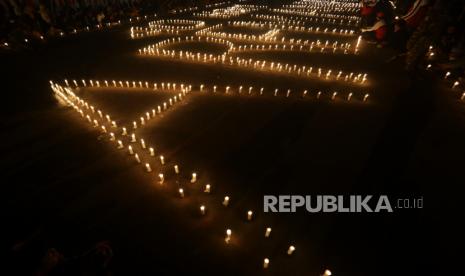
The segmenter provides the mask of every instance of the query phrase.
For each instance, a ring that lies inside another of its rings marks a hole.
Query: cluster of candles
[[[285,51],[310,51],[314,49],[323,52],[327,50],[357,53],[361,42],[360,36],[354,49],[349,43],[314,41],[278,38],[279,30],[344,35],[355,35],[354,30],[307,26],[307,22],[331,25],[348,25],[358,23],[359,17],[342,15],[336,13],[351,13],[358,3],[352,0],[346,1],[342,0],[329,2],[302,0],[272,11],[278,13],[302,15],[307,17],[292,17],[261,15],[254,15],[259,19],[279,22],[275,24],[270,22],[236,21],[232,22],[232,26],[270,29],[262,35],[229,34],[218,32],[222,27],[221,23],[196,32],[197,37],[192,36],[183,38],[178,37],[165,40],[139,50],[140,55],[160,56],[195,62],[229,65],[252,69],[291,74],[295,76],[314,77],[322,79],[364,84],[367,80],[367,74],[345,73],[341,71],[250,59],[234,58],[229,56],[235,52],[280,50]],[[156,183],[165,184],[167,175],[163,169],[169,167],[163,155],[156,155],[154,147],[147,145],[144,139],[136,137],[136,130],[140,128],[175,104],[183,100],[193,89],[192,85],[173,83],[158,83],[138,81],[76,80],[64,80],[65,86],[50,82],[52,89],[61,102],[71,106],[86,120],[95,127],[100,129],[118,149],[126,149],[129,154],[134,157],[137,163],[142,165],[147,173],[154,173],[155,168],[160,168],[160,172],[156,173]],[[132,123],[131,128],[119,127],[109,114],[104,113],[76,95],[73,90],[81,87],[102,88],[146,89],[157,91],[172,91],[175,95],[164,103],[142,113],[140,117]],[[296,92],[289,89],[267,89],[244,85],[236,87],[212,85],[208,86],[201,84],[196,87],[199,93],[205,92],[244,95],[263,95],[306,98],[339,100],[368,102],[370,97],[369,93],[335,92],[324,92],[316,90]],[[131,27],[131,37],[135,38],[163,33],[176,34],[183,31],[195,30],[206,26],[202,20],[173,20],[150,21],[148,28]],[[165,49],[173,45],[187,42],[205,42],[219,44],[225,46],[225,51],[218,55]],[[235,5],[231,7],[194,14],[201,17],[220,18],[230,18],[266,8],[265,6],[245,5]],[[245,41],[261,42],[264,44],[236,45],[226,39]],[[233,231],[226,228],[225,243],[230,244],[233,240]],[[221,198],[221,204],[225,207],[230,206],[230,197],[227,195]],[[198,183],[198,174],[194,172],[188,176],[192,184]],[[207,215],[208,206],[201,204],[198,210],[202,216]],[[198,6],[190,9],[172,10],[175,14],[198,10]],[[253,221],[254,213],[249,209],[244,216],[247,221]],[[201,187],[204,193],[210,194],[212,189],[211,183]],[[290,244],[285,253],[290,256],[294,254],[296,247]],[[179,198],[186,198],[186,190],[181,187],[177,190]],[[180,175],[180,166],[174,162],[172,166],[175,175]],[[272,227],[265,227],[264,238],[271,237]],[[263,259],[263,268],[268,269],[271,262],[268,257]],[[204,6],[208,8],[214,8],[230,3],[224,2]],[[331,276],[332,272],[328,269],[323,272],[322,276]],[[157,163],[149,163],[154,158]]]
[[[217,39],[208,37],[204,38],[191,36],[183,39],[179,37],[162,41],[139,50],[140,55],[164,57],[180,60],[194,62],[212,64],[219,64],[237,67],[270,72],[288,74],[298,77],[311,78],[317,78],[322,80],[326,80],[350,82],[356,84],[365,84],[367,81],[367,74],[359,73],[345,73],[341,71],[330,69],[315,68],[311,66],[302,66],[262,60],[246,59],[237,57],[235,58],[229,55],[237,49],[238,53],[246,47],[235,47],[233,43],[225,40]],[[221,55],[217,55],[202,53],[195,53],[187,51],[182,51],[163,49],[174,44],[185,42],[192,42],[195,41],[203,41],[222,44],[226,45],[228,50]],[[321,46],[318,42],[315,46]],[[252,44],[248,49],[252,49]],[[327,47],[328,43],[324,45]],[[269,50],[264,48],[262,50]]]
[[[216,25],[206,28],[196,32],[195,34],[199,36],[203,36],[216,37],[226,39],[243,41],[260,42],[275,42],[277,34],[279,33],[279,29],[272,29],[265,33],[260,35],[250,35],[238,33],[233,33],[219,32],[218,30],[223,29],[223,24],[216,24]]]
[[[311,17],[324,18],[329,19],[342,20],[340,19],[358,22],[360,22],[360,16],[354,15],[349,15],[333,13],[322,12],[314,10],[312,11],[308,11],[307,9],[303,9],[299,10],[300,9],[277,8],[279,9],[272,9],[273,13],[284,14],[302,16]]]
[[[143,165],[144,169],[147,173],[154,173],[149,161],[142,160],[143,156],[150,156],[147,158],[157,158],[155,154],[154,148],[147,145],[144,139],[136,139],[134,132],[129,136],[126,127],[119,127],[109,114],[103,112],[76,95],[73,90],[81,87],[76,79],[71,81],[64,79],[65,86],[50,81],[50,85],[56,96],[63,103],[70,106],[94,127],[100,129],[103,134],[108,136],[108,141],[116,145],[117,149],[122,150],[126,148],[124,143],[128,143],[127,151],[129,155],[134,156],[135,161],[139,164]],[[157,84],[149,85],[149,82],[135,81],[117,81],[81,80],[82,87],[143,88],[152,88],[156,90],[159,88]],[[167,83],[162,82],[160,88],[165,88],[175,90],[177,86],[183,92],[178,94],[180,102],[192,89],[192,85],[184,86],[183,84]],[[148,112],[144,115],[148,121],[162,112],[159,106],[158,111],[154,110],[152,115]],[[161,172],[157,174],[156,181],[162,186],[165,182],[165,174]],[[228,244],[232,241],[232,229],[226,229],[225,243]],[[227,194],[223,198],[221,203],[224,207],[228,207],[230,203],[230,198]],[[252,221],[255,215],[251,209],[246,212],[246,221]],[[196,172],[193,172],[190,177],[190,183],[194,184],[198,182],[198,176]],[[158,167],[164,168],[166,165],[163,155],[158,155],[159,163]],[[206,184],[203,189],[203,193],[211,193],[212,184]],[[293,255],[296,248],[294,245],[290,245],[287,250],[287,255]],[[173,169],[176,176],[180,175],[180,168],[178,164],[174,164]],[[207,207],[202,204],[199,209],[202,216],[206,215]],[[270,226],[265,229],[264,237],[269,238],[272,230]],[[184,188],[179,188],[178,193],[180,198],[184,198],[186,195]],[[270,263],[270,259],[264,258],[263,268],[268,268]],[[145,125],[145,118],[141,117],[141,126]],[[132,128],[135,131],[138,127],[135,121]],[[200,85],[200,92],[203,92],[203,85]],[[176,102],[176,97],[169,100]],[[325,275],[332,275],[325,272]],[[74,84],[73,88],[70,83]],[[140,148],[138,152],[136,148]]]
[[[181,14],[196,11],[200,9],[200,7],[196,6],[192,7],[191,7],[179,9],[174,9],[170,10],[170,13],[175,14]],[[226,2],[220,2],[216,3],[208,4],[204,6],[205,9],[209,9],[226,5],[228,5],[232,2],[228,1],[224,1]],[[240,1],[238,2],[242,2],[244,1]]]
[[[274,47],[270,45],[263,47],[263,45],[258,45],[258,48],[251,45],[248,49],[263,50],[272,50],[270,49],[279,50],[296,50],[301,51],[305,50],[310,51],[317,49],[322,53],[333,53],[340,51],[345,54],[352,53],[356,54],[359,52],[359,48],[361,41],[360,35],[356,45],[353,49],[351,43],[341,43],[338,41],[331,42],[327,39],[323,44],[320,40],[312,41],[292,38],[286,39],[285,37],[277,38],[280,30],[278,29],[272,29],[265,33],[259,36],[242,34],[221,32],[217,31],[224,27],[222,24],[218,24],[201,30],[194,33],[198,36],[214,37],[242,42],[252,42],[254,43],[261,42],[277,44],[284,44],[291,45],[291,47],[280,46],[274,45]],[[235,21],[229,24],[236,26],[241,26],[241,24],[248,24],[241,21]],[[321,31],[317,27],[314,31]],[[327,29],[322,29],[323,33],[327,31]]]
[[[314,2],[314,1],[310,2],[306,1],[299,1],[289,5],[285,5],[280,8],[285,10],[302,11],[311,11],[314,13],[334,13],[353,14],[357,14],[360,10],[360,3],[346,2],[318,1]]]
[[[287,25],[283,23],[279,24],[268,21],[234,21],[230,24],[233,26],[254,28],[261,29],[279,29],[285,31],[299,32],[308,33],[320,33],[324,34],[345,35],[354,35],[356,30],[350,29],[352,30],[346,29],[328,28],[324,28],[313,26],[309,27],[301,26]]]
[[[251,17],[263,20],[279,21],[292,23],[297,22],[302,22],[303,25],[307,22],[331,25],[350,26],[358,26],[360,19],[330,18],[324,18],[326,17],[321,18],[317,16],[284,16],[280,15],[260,14],[252,14]]]
[[[463,91],[460,98],[461,101],[465,101],[465,91],[460,79],[450,82],[450,86],[452,90],[458,90]],[[435,60],[436,56],[435,47],[431,45],[428,50],[426,54],[426,59],[431,61]],[[451,80],[453,74],[449,71],[446,72],[443,72],[444,75],[443,79],[446,80]],[[432,64],[430,62],[426,67],[427,70],[430,70],[432,68]]]
[[[182,32],[195,30],[203,28],[205,26],[205,22],[196,20],[174,19],[168,20],[158,20],[149,22],[148,25],[150,27],[131,27],[130,32],[131,38],[141,38],[145,37],[158,35],[162,33],[178,35]]]
[[[215,18],[226,19],[250,13],[262,9],[266,9],[267,7],[268,6],[260,5],[251,5],[241,4],[237,4],[226,8],[222,8],[214,9],[211,11],[205,11],[198,13],[194,13],[194,17],[195,16],[203,18]]]

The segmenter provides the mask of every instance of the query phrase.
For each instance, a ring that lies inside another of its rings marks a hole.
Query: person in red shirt
[[[379,11],[376,15],[376,21],[374,25],[370,27],[361,29],[363,37],[368,40],[374,41],[372,42],[378,43],[378,47],[382,47],[386,41],[387,37],[388,29],[388,27],[384,19],[384,13],[380,12]]]
[[[379,0],[363,0],[361,3],[361,18],[362,18],[361,22],[361,26],[364,27],[372,25],[374,21],[375,17],[375,8]]]

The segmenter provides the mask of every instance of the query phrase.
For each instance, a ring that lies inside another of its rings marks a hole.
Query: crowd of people
[[[367,42],[377,44],[378,48],[387,47],[393,48],[397,53],[392,60],[402,57],[406,58],[407,69],[412,70],[420,68],[454,70],[463,72],[465,68],[465,3],[461,0],[399,0],[395,1],[379,0],[362,0],[361,13],[362,20],[361,27],[362,36]]]

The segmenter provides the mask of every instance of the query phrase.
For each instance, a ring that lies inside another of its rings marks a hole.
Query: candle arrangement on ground
[[[209,173],[190,169],[191,164],[179,163],[175,155],[163,151],[141,131],[160,122],[167,112],[175,112],[178,103],[185,102],[196,95],[208,97],[242,97],[246,99],[280,99],[284,101],[324,101],[330,103],[345,103],[365,105],[371,101],[371,95],[365,87],[370,86],[367,73],[344,71],[337,68],[323,68],[314,64],[300,65],[268,60],[242,58],[236,55],[246,52],[252,54],[259,52],[291,52],[332,55],[358,55],[361,47],[361,38],[353,27],[360,19],[353,15],[358,7],[355,1],[298,1],[278,9],[270,9],[266,6],[243,4],[237,4],[227,7],[228,3],[220,3],[204,6],[205,10],[193,13],[194,18],[206,18],[218,20],[237,20],[210,25],[203,21],[190,18],[162,19],[150,22],[147,27],[131,27],[129,36],[134,39],[162,35],[172,36],[139,49],[138,54],[142,57],[151,57],[182,62],[257,71],[272,75],[296,77],[297,81],[301,79],[334,83],[346,87],[335,89],[309,87],[305,90],[291,87],[275,87],[238,83],[227,85],[223,83],[192,83],[128,80],[65,79],[62,83],[50,82],[51,87],[59,102],[71,107],[115,149],[131,161],[134,167],[140,168],[144,175],[149,176],[159,189],[172,189],[171,197],[176,203],[191,204],[195,219],[203,221],[211,220],[219,213],[237,208],[240,198],[235,194],[221,189],[220,185],[203,177]],[[111,115],[81,95],[103,89],[136,90],[143,93],[165,93],[169,98],[149,108],[141,108],[137,116],[129,119]],[[279,256],[294,259],[303,253],[301,244],[294,240],[286,243],[284,247],[279,249],[279,254],[262,255],[256,265],[261,269],[271,270],[279,264]],[[240,246],[245,232],[233,225],[226,225],[215,236],[220,243],[228,248]],[[240,206],[240,220],[247,225],[261,224],[264,218],[254,206]],[[272,243],[280,234],[280,226],[265,224],[260,229],[259,235],[265,242]],[[175,48],[192,43],[202,43],[214,45],[223,50],[218,53],[204,52]],[[283,33],[300,33],[318,36],[328,35],[335,38],[331,41],[318,37],[314,40],[283,37]],[[173,14],[183,15],[202,9],[194,6],[190,9],[172,10]],[[225,29],[240,28],[248,32],[230,32]],[[236,18],[250,17],[257,19],[242,21]]]

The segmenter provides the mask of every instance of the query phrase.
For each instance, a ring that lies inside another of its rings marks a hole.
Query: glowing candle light
[[[323,274],[323,276],[331,276],[332,274],[332,272],[328,269],[326,269]]]
[[[353,93],[349,93],[347,99],[349,101],[350,101],[353,95]]]
[[[149,148],[150,156],[154,156],[155,155],[154,150],[152,147]]]
[[[158,173],[159,180],[159,184],[163,184],[164,182],[164,176],[161,172],[159,175]]]
[[[197,180],[197,174],[196,173],[192,173],[192,176],[190,181],[191,183],[195,183]]]
[[[113,132],[111,132],[110,135],[110,141],[115,141],[115,136]]]
[[[210,193],[211,189],[211,185],[209,184],[208,183],[205,187],[204,192],[206,193]]]
[[[181,187],[178,191],[181,198],[184,198],[185,194],[184,196],[184,191]]]
[[[446,73],[444,78],[447,79],[450,75],[452,73],[448,72]]]
[[[266,227],[265,236],[267,239],[270,235],[272,230],[269,226],[267,229]]]
[[[133,134],[132,132],[131,137],[131,142],[135,143],[136,142],[137,142],[134,132]]]
[[[337,96],[337,92],[334,92],[332,95],[331,99],[334,100],[335,100],[336,96]]]
[[[116,148],[121,149],[124,147],[124,146],[121,140],[118,140],[117,145],[118,143],[118,147]]]
[[[137,122],[133,121],[133,128],[136,129],[137,129]]]
[[[277,96],[278,90],[279,89],[275,89],[274,92],[274,96]]]
[[[147,163],[145,164],[146,170],[148,173],[152,172],[152,171],[151,167],[149,163]]]
[[[203,205],[200,206],[200,211],[202,215],[205,215],[206,211],[206,207]]]
[[[226,208],[229,204],[230,199],[229,196],[225,196],[223,201],[222,203]]]
[[[295,248],[292,244],[288,249],[287,253],[288,255],[292,255],[295,250]]]
[[[452,89],[453,89],[459,85],[460,84],[459,81],[456,81],[452,87]]]
[[[128,146],[128,151],[130,155],[133,155],[134,154],[133,149],[131,145]]]
[[[179,169],[178,165],[174,165],[174,170],[176,174],[179,174]]]
[[[139,157],[137,153],[135,154],[135,158],[138,164],[139,163],[141,162]]]
[[[228,243],[230,242],[232,233],[231,229],[227,229],[226,232],[225,242]]]
[[[465,92],[464,92],[461,97],[462,102],[465,98]]]
[[[160,162],[163,166],[165,164],[164,157],[163,155],[160,155],[159,160],[160,158]]]
[[[292,90],[288,89],[286,95],[286,97],[287,99],[290,95],[291,91]]]
[[[317,94],[317,99],[319,99],[322,93],[320,90]]]
[[[251,221],[253,216],[253,213],[250,209],[247,213],[247,220]]]
[[[141,146],[143,149],[146,149],[146,145],[144,139],[142,139],[140,140]]]
[[[365,94],[364,98],[363,99],[364,103],[365,102],[368,100],[369,96],[369,94]]]
[[[265,258],[263,264],[263,268],[266,269],[269,267],[270,260],[267,258]]]

